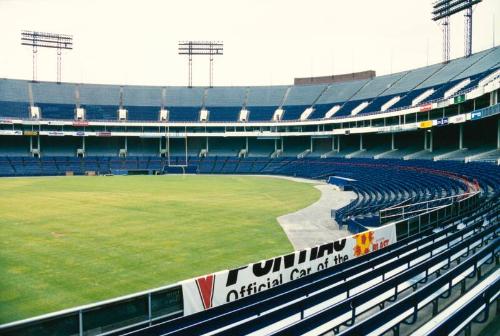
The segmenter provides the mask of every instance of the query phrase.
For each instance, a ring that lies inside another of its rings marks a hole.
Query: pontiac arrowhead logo
[[[374,235],[373,231],[365,231],[367,232],[360,233],[354,236],[355,240],[356,240],[356,244],[354,248],[354,255],[357,257],[364,255],[370,252],[370,248],[374,239]]]
[[[201,277],[196,279],[197,288],[205,310],[209,308],[212,308],[215,280],[215,275],[212,274],[205,277]]]

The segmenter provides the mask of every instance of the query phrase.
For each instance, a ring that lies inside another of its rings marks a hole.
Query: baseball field
[[[0,324],[169,284],[183,279],[245,264],[291,251],[292,247],[276,220],[278,216],[303,208],[319,199],[320,193],[312,185],[270,177],[232,176],[166,176],[59,177],[43,178],[0,178]]]

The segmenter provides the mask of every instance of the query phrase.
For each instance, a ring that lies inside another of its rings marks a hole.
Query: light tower
[[[483,0],[438,0],[433,3],[432,20],[435,21],[441,21],[443,29],[443,62],[448,62],[450,58],[450,29],[449,18],[453,15],[460,12],[465,11],[465,35],[464,39],[465,43],[464,53],[466,57],[470,56],[472,52],[472,7]]]
[[[37,56],[38,48],[53,48],[57,49],[57,82],[61,83],[61,77],[62,49],[69,50],[73,49],[73,37],[70,35],[57,34],[32,31],[21,31],[21,45],[31,46],[33,51],[33,81],[36,81],[37,77]]]
[[[209,56],[210,61],[209,68],[209,87],[213,87],[213,64],[215,55],[223,55],[223,41],[180,41],[178,44],[178,55],[188,55],[188,87],[192,88],[192,57],[195,55]]]

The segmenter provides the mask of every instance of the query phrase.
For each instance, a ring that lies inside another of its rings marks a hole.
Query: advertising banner
[[[28,136],[38,136],[39,134],[39,132],[37,131],[25,131],[24,130],[23,135]]]
[[[449,122],[453,124],[460,123],[462,123],[466,121],[466,115],[462,114],[463,115],[460,115],[449,117]]]
[[[450,101],[448,100],[445,100],[437,102],[436,107],[437,108],[442,108],[446,107],[450,105]]]
[[[277,257],[230,270],[226,270],[181,282],[183,294],[184,315],[188,315],[228,303],[286,283],[344,262],[350,259],[358,257],[385,247],[396,242],[396,233],[394,225],[388,225],[383,227],[367,231],[308,249],[297,251],[287,255]]]
[[[97,131],[96,136],[101,137],[109,137],[111,136],[111,132],[98,132]]]
[[[380,127],[378,132],[381,133],[391,133],[400,132],[417,129],[419,124],[415,123],[408,123],[408,124]]]
[[[84,127],[89,125],[89,122],[85,121],[75,121],[71,124],[74,126],[80,127]]]
[[[437,119],[437,126],[443,126],[448,125],[448,121],[449,121],[447,117],[443,118]]]
[[[430,103],[428,104],[427,104],[420,106],[420,112],[424,112],[428,111],[432,109],[432,104]]]
[[[0,135],[22,135],[23,133],[22,131],[18,130],[0,130]]]
[[[475,120],[483,118],[482,117],[482,113],[481,111],[477,111],[475,112],[471,112],[471,120]]]
[[[50,136],[64,136],[64,132],[60,131],[49,131],[48,134]]]
[[[456,104],[463,103],[466,99],[465,94],[464,94],[454,97],[454,104]]]
[[[429,128],[433,126],[433,121],[431,120],[426,121],[420,122],[419,127],[420,128]]]

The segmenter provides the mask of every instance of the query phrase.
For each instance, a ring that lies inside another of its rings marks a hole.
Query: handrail
[[[163,286],[148,290],[117,297],[110,299],[96,302],[89,304],[61,310],[54,312],[41,315],[0,325],[0,335],[2,334],[2,330],[14,328],[25,324],[29,324],[67,315],[69,315],[86,311],[90,311],[96,308],[100,308],[104,306],[125,302],[135,298],[139,298],[145,296],[149,296],[153,294],[164,292],[171,290],[180,290],[181,288],[179,284],[171,284],[169,285]]]
[[[476,192],[468,192],[463,194],[448,196],[430,200],[410,204],[406,205],[396,206],[386,208],[381,210],[381,211],[392,210],[414,206],[436,202],[443,200],[458,198],[467,196],[468,197],[472,196],[478,193],[478,191],[474,191]]]

